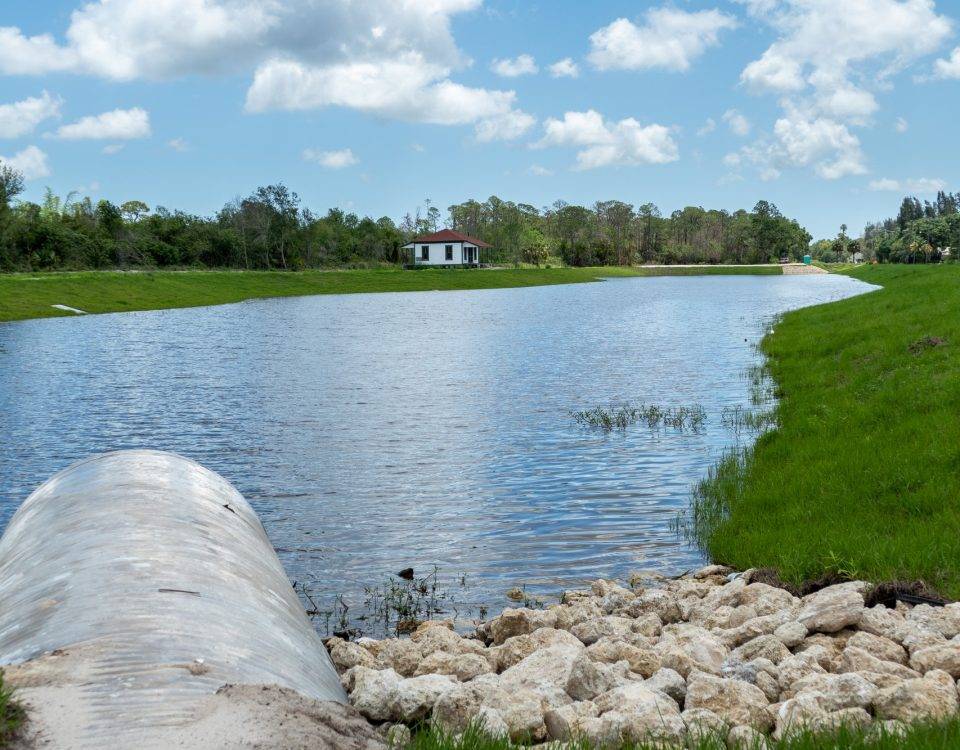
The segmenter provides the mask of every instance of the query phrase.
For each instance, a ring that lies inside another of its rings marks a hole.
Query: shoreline
[[[633,575],[628,586],[599,579],[588,590],[566,591],[560,604],[544,609],[506,609],[467,638],[457,634],[449,621],[426,621],[407,639],[329,639],[326,644],[353,706],[386,736],[407,739],[422,730],[449,739],[478,725],[490,738],[554,747],[584,739],[589,747],[616,747],[625,742],[656,741],[667,747],[717,747],[778,747],[802,734],[847,732],[860,737],[909,741],[912,732],[926,732],[930,722],[955,721],[960,711],[957,679],[960,675],[960,604],[868,606],[874,586],[859,580],[827,585],[801,598],[756,579],[761,571],[737,572],[711,564],[686,576],[670,579],[651,573]]]
[[[783,267],[778,265],[707,265],[703,266],[621,266],[459,270],[342,269],[295,271],[197,270],[119,270],[0,274],[0,323],[52,317],[76,317],[78,311],[87,314],[173,309],[236,303],[253,299],[333,294],[494,289],[595,282],[610,278],[675,275],[783,275]]]

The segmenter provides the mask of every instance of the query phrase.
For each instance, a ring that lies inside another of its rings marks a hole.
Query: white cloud
[[[491,70],[499,76],[512,78],[527,75],[536,74],[539,69],[533,57],[528,54],[522,54],[513,59],[495,59],[491,64]]]
[[[944,180],[933,178],[911,178],[903,181],[887,178],[871,181],[868,185],[868,189],[872,191],[878,191],[899,192],[915,194],[933,194],[946,189],[947,184]]]
[[[536,145],[540,147],[555,146],[574,146],[580,149],[577,154],[577,168],[582,170],[614,165],[662,164],[676,161],[679,157],[679,150],[669,128],[656,124],[644,126],[634,119],[629,118],[615,122],[606,122],[598,112],[590,110],[585,112],[567,112],[562,120],[551,118],[544,123],[545,135]]]
[[[952,52],[949,58],[942,58],[937,60],[934,64],[934,74],[937,78],[946,79],[956,79],[960,78],[960,47],[956,47]]]
[[[895,123],[894,128],[897,133],[906,133],[909,129],[909,124],[907,120],[903,117],[899,117]]]
[[[820,177],[830,180],[866,173],[865,159],[859,139],[843,123],[787,105],[785,114],[775,122],[772,137],[744,147],[739,154],[741,160],[750,163],[758,169],[761,179],[770,180],[778,178],[784,169],[812,167]]]
[[[125,144],[108,144],[102,148],[101,152],[105,155],[115,155],[121,152],[125,148]]]
[[[329,169],[341,169],[356,165],[359,161],[350,148],[328,151],[319,151],[312,149],[306,149],[302,156],[305,161],[312,162]]]
[[[726,122],[730,130],[736,135],[741,136],[745,136],[749,134],[751,130],[751,125],[748,119],[736,109],[728,109],[721,118]]]
[[[119,109],[93,116],[84,117],[76,122],[62,126],[56,132],[55,137],[66,140],[129,140],[149,137],[151,133],[149,114],[140,107],[127,110]]]
[[[716,121],[712,118],[707,118],[703,125],[697,130],[697,134],[699,137],[703,137],[715,131],[717,126]]]
[[[579,76],[579,67],[571,58],[567,57],[554,63],[549,66],[550,75],[555,78],[567,77],[576,78]]]
[[[247,110],[257,112],[273,109],[303,110],[335,105],[348,107],[376,115],[409,121],[443,125],[476,124],[481,141],[520,135],[534,123],[532,118],[514,107],[516,92],[467,87],[445,78],[447,71],[427,63],[419,54],[412,53],[406,56],[376,64],[361,63],[324,67],[309,67],[297,62],[276,60],[260,67],[248,92]]]
[[[414,143],[410,145],[412,150],[418,153],[422,153],[426,151],[426,148],[422,144],[418,143]]]
[[[72,72],[115,80],[166,79],[187,75],[254,72],[247,96],[247,111],[311,109],[326,106],[345,106],[383,117],[440,124],[475,124],[509,115],[515,125],[520,119],[513,92],[465,87],[451,80],[452,73],[470,63],[457,46],[450,29],[453,16],[480,8],[482,0],[271,0],[90,0],[73,12],[61,42],[49,34],[27,38],[18,28],[0,28],[0,73]]]
[[[859,139],[850,128],[870,126],[879,106],[874,92],[889,88],[890,77],[916,60],[937,50],[952,33],[952,21],[936,12],[933,0],[737,0],[750,14],[773,28],[778,37],[759,58],[747,65],[741,75],[741,83],[755,93],[778,93],[783,112],[772,133],[744,151],[744,158],[770,177],[789,167],[810,167],[823,178],[832,179],[866,172],[866,161]]]
[[[62,100],[44,91],[39,97],[31,97],[15,103],[0,105],[0,138],[18,138],[33,132],[38,124],[47,119],[59,117]]]
[[[171,149],[178,152],[185,152],[189,150],[189,144],[183,137],[178,137],[168,141],[167,146]]]
[[[37,147],[32,145],[10,157],[0,156],[0,162],[9,166],[23,174],[24,179],[29,181],[46,177],[51,174],[47,154]]]
[[[932,0],[772,0],[758,3],[750,0],[740,0],[779,33],[779,37],[760,57],[745,68],[741,77],[742,82],[753,90],[786,93],[800,91],[811,85],[823,92],[844,86],[854,89],[848,81],[856,66],[875,60],[886,62],[875,74],[881,80],[918,58],[936,51],[951,33],[952,24],[948,17],[937,15]],[[860,110],[869,105],[861,92],[854,92],[860,100]]]
[[[529,175],[536,176],[552,176],[554,173],[554,171],[537,164],[534,164],[529,167],[527,171]]]
[[[736,18],[716,10],[689,12],[670,7],[652,8],[645,13],[642,25],[637,25],[625,18],[620,18],[590,36],[591,51],[587,59],[599,70],[639,70],[658,67],[676,71],[685,71],[710,47],[718,45],[721,31],[736,28]]]

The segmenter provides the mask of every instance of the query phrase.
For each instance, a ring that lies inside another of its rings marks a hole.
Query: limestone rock
[[[693,743],[708,741],[712,738],[725,740],[729,731],[729,725],[722,719],[710,710],[701,708],[683,710],[681,717],[685,723],[688,740]]]
[[[412,723],[423,719],[430,715],[438,699],[456,685],[456,681],[445,675],[429,674],[403,679],[394,685],[387,698],[387,711],[392,720],[407,723]]]
[[[848,673],[846,674],[814,674],[797,681],[792,687],[798,696],[807,693],[815,693],[818,697],[820,707],[829,713],[849,708],[869,708],[878,692],[874,685],[859,674]]]
[[[882,660],[906,665],[908,660],[908,654],[900,644],[886,637],[862,631],[857,631],[847,641],[845,646],[859,648]]]
[[[482,674],[489,673],[492,669],[488,659],[484,656],[475,653],[455,654],[439,651],[435,651],[422,660],[416,670],[414,676],[434,674],[454,676],[458,681],[469,681]]]
[[[578,623],[570,628],[570,632],[586,645],[591,645],[603,637],[620,638],[624,637],[632,632],[633,620],[629,618],[614,616],[607,616],[600,618],[592,619]]]
[[[544,715],[544,721],[549,737],[559,741],[567,741],[583,733],[583,719],[599,717],[599,708],[590,700],[576,702],[547,711]]]
[[[903,624],[905,620],[904,616],[895,610],[886,608],[882,605],[877,605],[869,609],[865,609],[858,627],[861,631],[895,640],[899,629]]]
[[[678,705],[683,706],[686,695],[686,682],[682,676],[674,670],[667,668],[661,668],[652,675],[649,679],[645,680],[644,685],[649,688],[664,693],[678,703]]]
[[[478,728],[487,736],[496,739],[510,737],[510,728],[505,719],[502,712],[494,708],[484,706],[479,709],[474,720]]]
[[[330,638],[326,645],[332,661],[338,672],[343,672],[357,665],[373,668],[375,664],[375,659],[369,651],[356,643],[343,640],[339,638]]]
[[[841,665],[837,671],[844,672],[874,672],[893,675],[905,679],[911,679],[921,676],[918,672],[896,662],[882,660],[863,649],[854,646],[850,646],[843,650]]]
[[[388,639],[380,641],[376,651],[374,667],[379,670],[392,669],[402,676],[407,677],[413,676],[424,655],[419,646],[415,643],[408,639]]]
[[[727,747],[731,750],[766,750],[768,744],[766,736],[749,726],[736,726],[730,730],[727,739]]]
[[[488,649],[488,657],[495,672],[501,672],[515,665],[540,648],[559,643],[567,644],[575,647],[582,648],[582,643],[576,637],[567,631],[553,628],[541,628],[530,633],[512,637],[506,640],[503,644]]]
[[[542,627],[555,627],[557,620],[557,614],[552,610],[537,610],[522,608],[514,609],[508,608],[490,622],[490,634],[495,644],[501,644],[510,637],[530,633]]]
[[[656,614],[662,623],[671,623],[678,622],[681,618],[677,598],[671,594],[661,590],[652,589],[644,592],[626,607],[625,612],[630,617],[636,618],[646,614]]]
[[[934,670],[928,673],[922,678],[906,680],[897,686],[879,691],[874,701],[877,718],[898,720],[908,723],[920,721],[942,721],[954,715],[958,709],[958,698],[957,689],[952,679],[948,674]]]
[[[737,680],[720,678],[697,672],[688,681],[685,705],[685,709],[704,708],[711,710],[730,725],[750,725],[761,731],[766,731],[771,726],[771,718],[765,710],[769,703],[763,692],[756,686]]]
[[[796,619],[811,631],[827,633],[837,632],[844,628],[857,625],[861,620],[865,608],[862,594],[845,584],[828,587],[806,597],[802,601],[802,608]]]
[[[743,661],[748,661],[758,658],[766,658],[776,665],[792,655],[789,650],[776,635],[764,635],[753,639],[736,648],[731,654],[731,658]]]
[[[808,633],[806,626],[798,621],[790,621],[779,626],[774,630],[773,635],[779,639],[788,649],[792,649],[800,645],[806,637]]]
[[[352,677],[352,688],[349,696],[351,704],[364,716],[374,721],[384,721],[390,719],[390,710],[389,701],[393,691],[402,680],[401,676],[393,669],[376,670],[361,666],[357,666],[351,669]]]
[[[942,670],[948,673],[955,679],[960,678],[960,643],[954,642],[949,642],[942,645],[932,646],[915,651],[910,658],[910,666],[922,674],[934,669]]]
[[[871,724],[873,718],[864,708],[846,708],[820,716],[814,717],[809,726],[812,731],[819,732],[836,732],[842,729],[853,730],[862,730]]]
[[[653,649],[637,647],[626,641],[604,637],[588,647],[587,652],[593,660],[600,662],[611,663],[622,661],[628,661],[630,670],[646,678],[655,673],[661,667],[661,658]]]

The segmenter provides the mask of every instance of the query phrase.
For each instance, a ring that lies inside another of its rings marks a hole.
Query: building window
[[[424,261],[429,261],[429,246],[424,244],[421,248],[421,254],[420,258]]]
[[[445,261],[453,261],[453,245],[445,245]]]

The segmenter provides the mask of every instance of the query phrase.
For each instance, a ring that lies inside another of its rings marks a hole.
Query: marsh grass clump
[[[765,410],[754,410],[746,409],[740,405],[730,407],[724,407],[721,414],[721,425],[739,436],[744,433],[755,435],[777,427],[776,411],[771,409]]]
[[[307,614],[323,637],[335,636],[348,639],[364,636],[387,637],[405,635],[415,630],[422,622],[439,617],[451,618],[456,622],[468,618],[478,625],[487,615],[486,607],[472,605],[463,601],[459,593],[467,588],[467,576],[462,574],[447,580],[439,575],[439,567],[435,566],[428,573],[418,576],[386,576],[382,582],[363,587],[364,597],[361,603],[350,604],[343,594],[336,595],[330,604],[322,606],[316,600],[320,597],[313,588],[298,581],[293,585],[305,607]]]
[[[672,428],[678,431],[701,432],[707,419],[706,411],[701,405],[666,407],[655,405],[642,405],[638,407],[624,406],[604,408],[599,406],[591,410],[572,412],[573,419],[581,425],[600,429],[607,432],[616,430],[624,431],[633,424],[642,424],[651,429]]]

